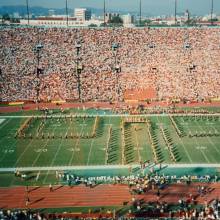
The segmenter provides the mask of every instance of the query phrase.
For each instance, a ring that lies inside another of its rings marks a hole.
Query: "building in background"
[[[188,9],[187,9],[184,14],[185,20],[185,21],[189,22],[190,18],[190,13]]]
[[[37,19],[33,19],[29,20],[29,24],[33,26],[39,26],[58,27],[66,27],[67,25],[67,21],[66,16],[53,16],[51,17],[38,17]],[[104,22],[96,19],[87,20],[81,21],[83,20],[78,20],[74,17],[69,17],[68,20],[68,26],[71,27],[88,27],[91,25],[99,26]],[[26,19],[21,19],[20,22],[21,25],[26,25],[28,24],[28,20]]]
[[[134,20],[134,16],[129,14],[125,15],[122,15],[122,18],[124,27],[133,27],[134,25],[133,26]]]
[[[75,18],[80,21],[87,21],[91,19],[91,10],[84,8],[75,8],[74,13]]]
[[[107,23],[111,21],[113,17],[119,17],[119,13],[105,13],[105,22]]]

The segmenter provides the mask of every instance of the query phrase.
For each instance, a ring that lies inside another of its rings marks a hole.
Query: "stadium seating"
[[[126,91],[135,90],[141,90],[151,88],[155,90],[157,99],[162,100],[206,100],[219,97],[220,91],[220,59],[219,52],[220,32],[218,28],[191,28],[129,29],[85,29],[47,28],[43,29],[33,28],[17,28],[13,29],[1,29],[0,56],[1,76],[0,74],[1,101],[28,100],[36,100],[39,92],[39,97],[41,101],[64,100],[74,100],[78,99],[77,81],[76,72],[77,60],[82,61],[83,69],[80,77],[81,81],[82,99],[86,101],[112,101],[123,100]],[[39,67],[37,63],[37,54],[33,49],[40,43],[43,47],[40,52]],[[78,56],[75,45],[80,39],[82,46]],[[116,61],[115,52],[111,50],[114,43],[120,44],[116,52]],[[121,72],[116,74],[114,70],[115,64],[120,66]],[[184,36],[189,36],[186,43]],[[40,68],[41,74],[36,73]]]

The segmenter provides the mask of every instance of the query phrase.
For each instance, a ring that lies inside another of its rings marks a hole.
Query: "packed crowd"
[[[177,99],[186,100],[201,100],[219,97],[220,91],[220,30],[216,28],[191,28],[183,29],[179,28],[143,29],[76,29],[54,28],[17,28],[13,29],[0,29],[0,95],[1,101],[24,100],[40,100],[44,101],[57,100],[76,100],[78,96],[76,67],[79,62],[83,65],[83,70],[80,76],[81,80],[82,100],[87,101],[108,101],[123,100],[123,95],[126,90],[151,88],[155,89],[159,100]],[[39,54],[39,67],[35,45],[44,45]],[[115,65],[120,66],[121,72],[116,74]],[[77,55],[76,46],[80,41],[81,46]],[[114,51],[111,45],[120,45]]]
[[[218,182],[220,178],[216,175],[204,175],[200,176],[192,175],[182,175],[184,176],[170,175],[158,174],[157,172],[151,173],[145,175],[141,174],[135,174],[127,176],[92,176],[86,177],[78,176],[70,172],[59,172],[57,171],[56,177],[59,181],[63,181],[67,183],[69,186],[81,184],[85,184],[85,185],[90,187],[94,187],[98,184],[126,184],[131,188],[137,193],[142,193],[146,191],[150,188],[155,189],[153,188],[158,187],[162,189],[167,185],[165,184],[176,183],[184,183],[189,184],[193,182]]]
[[[48,219],[45,215],[39,212],[37,212],[29,210],[23,209],[25,210],[19,210],[21,209],[15,210],[1,210],[0,208],[0,219],[3,220],[44,220]]]

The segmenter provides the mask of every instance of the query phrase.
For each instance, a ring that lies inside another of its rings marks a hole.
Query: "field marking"
[[[1,119],[0,120],[0,124],[1,124],[7,119],[3,118]]]
[[[167,153],[169,160],[171,160],[170,154],[167,144],[166,146],[166,142],[164,140],[163,135],[161,141],[159,139],[161,138],[158,136],[161,136],[160,127],[161,125],[164,129],[165,128],[164,123],[160,122],[158,117],[156,117],[156,118],[158,122],[157,124],[159,128],[159,133],[157,134],[158,142],[158,143],[162,141],[164,144],[163,143],[161,147],[159,144],[160,149],[162,150],[164,147],[165,151],[165,155],[162,156],[165,156],[165,158]],[[162,155],[164,153],[161,151]],[[172,124],[171,125],[172,127]]]
[[[129,169],[130,167],[135,168],[140,167],[140,164],[120,165],[121,164],[117,165],[93,165],[85,166],[63,166],[43,167],[16,167],[0,168],[0,172],[14,172],[15,170],[24,171],[54,171],[59,170],[63,171],[68,170],[94,170],[100,169],[98,170],[113,169]],[[190,163],[184,164],[186,163],[178,164],[170,164],[164,163],[161,165],[166,166],[169,168],[201,168],[220,168],[220,163],[214,164],[189,164]],[[159,165],[156,165],[155,168],[159,168]]]
[[[62,138],[62,140],[60,142],[59,147],[58,147],[56,152],[54,156],[52,162],[51,160],[50,168],[52,166],[56,158],[58,153],[60,150],[62,146],[61,143],[63,143],[64,138]],[[45,183],[49,173],[49,170],[48,170],[43,181],[43,183]],[[67,133],[70,127],[70,124],[68,128],[67,129]],[[56,129],[56,126],[53,130],[54,133]]]
[[[111,141],[112,130],[110,133],[110,129],[112,129],[112,125],[108,124],[109,125],[108,134],[106,145],[105,152],[105,164],[106,166],[108,162],[108,158],[109,152],[108,154],[110,139]]]
[[[199,151],[200,151],[207,162],[210,163],[209,159],[207,157],[203,151],[204,150],[199,149]],[[197,140],[197,138],[195,138],[196,146],[200,146],[200,145]],[[189,126],[187,126],[189,131],[192,133],[191,128],[190,130]]]
[[[80,135],[79,138],[78,136],[77,141],[75,143],[74,147],[76,150],[78,146],[80,141]],[[75,154],[75,151],[73,151],[69,162],[68,164],[71,165],[73,158]],[[82,135],[83,129],[85,127],[82,126],[80,133],[80,134],[81,136]]]
[[[7,155],[6,153],[2,153],[4,154],[0,153],[3,155],[0,159],[0,163],[2,163],[2,162],[5,158]],[[9,148],[11,148],[6,146],[7,148],[4,149],[7,150]],[[16,144],[16,141],[15,142]],[[14,151],[15,151],[15,150],[14,149]]]
[[[42,153],[42,150],[38,155],[34,161],[31,166],[35,166],[34,165],[38,160],[40,157]],[[49,141],[49,140],[48,138],[46,142],[43,146],[43,149],[45,149]],[[54,128],[52,132],[53,134],[55,132],[56,128]]]
[[[34,139],[31,139],[31,140],[27,146],[21,154],[16,161],[15,166],[16,166],[23,156],[28,149],[31,145],[31,143],[32,143]]]
[[[2,129],[5,125],[9,123],[9,121],[11,121],[11,118],[9,118],[9,120],[5,120],[5,118],[3,118],[4,120],[5,121],[1,124],[0,129]],[[1,118],[1,117],[0,116],[0,118]]]
[[[185,146],[184,142],[183,141],[179,136],[179,135],[176,134],[177,138],[179,139],[180,143],[182,146],[186,154],[187,155],[190,162],[193,163],[193,161],[186,147]],[[169,126],[172,126],[173,130],[174,129],[172,124]]]
[[[107,144],[105,158],[105,165],[109,164],[108,163],[108,159],[109,155],[108,151],[109,147],[108,138],[107,139]],[[109,123],[104,123],[105,126],[113,127],[113,124],[111,124],[111,117],[109,117],[108,122]],[[110,141],[111,136],[110,134],[109,141]],[[112,131],[113,133],[113,129],[112,127]]]
[[[110,120],[110,117],[109,117],[109,120]],[[88,158],[88,161],[90,158]],[[157,115],[158,116],[158,115]],[[158,117],[159,118],[159,117]]]
[[[140,151],[139,147],[139,143],[137,135],[137,130],[134,129],[132,125],[132,129],[135,134],[136,146],[138,153],[138,160],[140,163],[141,159]]]
[[[206,137],[211,145],[212,147],[213,145],[213,148],[218,152],[216,153],[220,154],[220,151],[216,148],[215,144],[214,144],[209,136]],[[204,131],[204,130],[197,121],[196,123],[197,123],[199,128],[203,131]],[[216,161],[217,160],[213,157],[211,157],[217,162],[219,161]]]
[[[112,126],[111,121],[111,117],[109,117],[108,125],[109,124],[111,124]]]
[[[145,149],[146,147],[146,157],[147,159],[150,158],[148,159],[153,158],[153,154],[152,149],[150,146],[150,143],[147,135],[143,135],[145,136],[144,137],[146,140]],[[146,131],[145,134],[147,134],[148,131],[146,130],[148,129],[146,124],[143,129],[144,130]]]
[[[90,146],[90,150],[88,155],[87,164],[88,165],[89,164],[90,156],[92,151],[92,147],[94,142],[94,139],[92,139]]]
[[[12,142],[14,143],[10,144],[13,146],[6,146],[6,148],[14,147],[18,142],[18,140],[17,139],[13,139],[16,140]],[[9,121],[11,121],[11,119],[7,120],[5,120],[4,124],[0,126],[0,129],[4,127],[7,123],[8,124]],[[5,153],[0,159],[0,163],[5,159],[6,155]],[[9,136],[4,136],[4,137],[0,139],[0,143],[4,141],[6,137],[7,139],[8,137]],[[17,131],[17,129],[13,129],[15,128],[11,129],[7,129],[10,131],[14,130]],[[11,136],[10,132],[9,133]]]
[[[33,162],[31,166],[34,166],[34,163],[35,165],[37,161],[40,157],[43,151],[39,152],[39,153]],[[45,149],[49,141],[49,139],[47,139],[47,140],[43,146],[43,148],[41,149]]]

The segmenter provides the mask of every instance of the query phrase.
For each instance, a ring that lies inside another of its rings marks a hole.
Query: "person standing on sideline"
[[[156,196],[157,194],[157,201],[159,201],[160,195],[160,189],[158,188],[157,192]]]
[[[50,184],[49,187],[50,192],[54,191],[53,190],[52,184]]]

